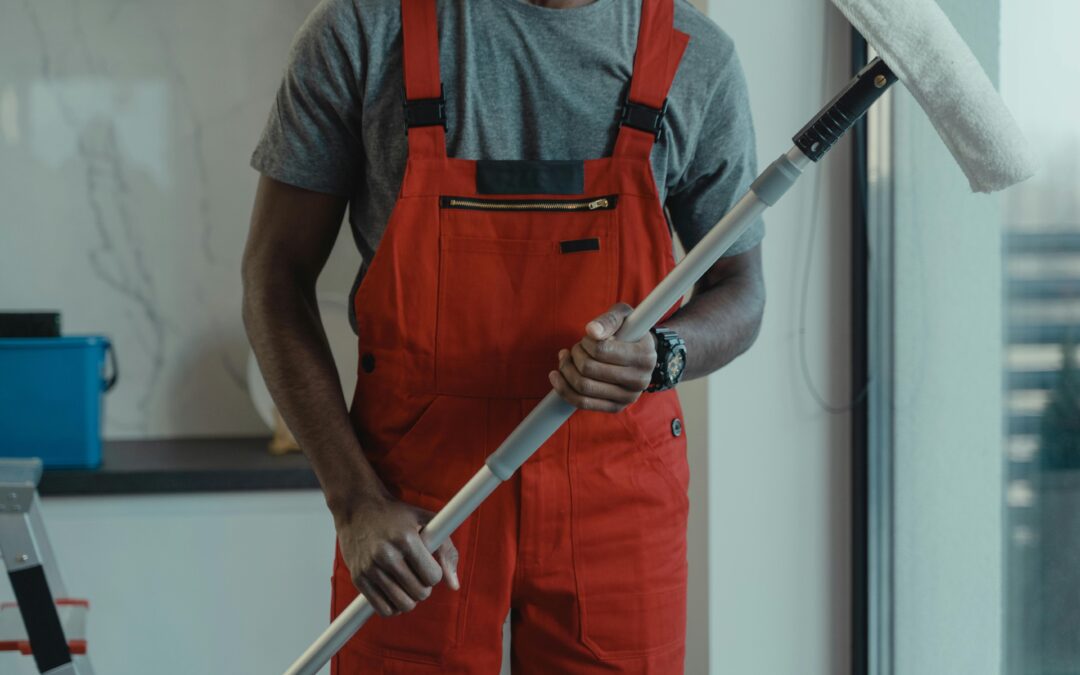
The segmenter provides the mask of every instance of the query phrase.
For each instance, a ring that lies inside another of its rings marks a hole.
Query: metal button
[[[671,432],[673,436],[677,437],[681,435],[682,431],[682,424],[679,418],[674,418],[671,423]]]
[[[361,358],[361,368],[366,373],[372,373],[375,368],[375,358],[373,354],[369,353],[364,353]]]

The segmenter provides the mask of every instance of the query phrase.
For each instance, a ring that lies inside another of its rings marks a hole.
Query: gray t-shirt
[[[438,4],[442,82],[447,103],[449,156],[468,159],[589,159],[612,154],[619,111],[632,70],[641,8],[641,0],[601,0],[573,9],[550,9],[519,0],[440,0]],[[370,261],[383,234],[403,176],[407,150],[404,128],[400,0],[322,0],[303,24],[293,42],[283,79],[250,166],[282,183],[350,198],[349,221],[363,260]],[[653,174],[683,246],[691,249],[748,188],[756,174],[755,141],[744,77],[730,37],[685,0],[676,0],[675,27],[691,36],[670,92],[665,134],[652,153]],[[760,220],[727,253],[744,253],[760,243],[765,231]]]

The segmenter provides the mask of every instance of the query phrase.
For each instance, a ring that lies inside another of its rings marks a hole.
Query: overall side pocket
[[[459,644],[465,631],[466,613],[474,568],[477,530],[474,517],[469,517],[451,537],[459,553],[458,574],[462,587],[455,592],[443,581],[433,588],[431,595],[410,612],[394,617],[375,616],[358,632],[353,641],[358,651],[379,657],[439,666],[443,663],[447,654]],[[398,496],[404,502],[435,512],[445,506],[446,501],[403,487]]]
[[[628,411],[614,415],[578,413],[571,419],[572,530],[582,643],[601,660],[629,658],[678,648],[685,636],[686,576],[686,500],[680,496],[668,476],[658,470],[652,447],[627,420]]]

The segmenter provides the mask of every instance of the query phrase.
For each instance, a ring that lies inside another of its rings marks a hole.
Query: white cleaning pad
[[[939,6],[932,0],[831,0],[876,50],[912,93],[967,176],[974,192],[991,192],[1003,189],[1029,178],[1035,172],[1035,163],[1023,134],[974,55]]]

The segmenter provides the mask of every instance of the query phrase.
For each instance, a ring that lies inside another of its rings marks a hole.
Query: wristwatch
[[[670,329],[657,327],[650,331],[654,337],[656,344],[657,360],[650,385],[645,391],[652,392],[662,391],[672,388],[681,381],[686,366],[686,348],[685,343],[676,332]]]

